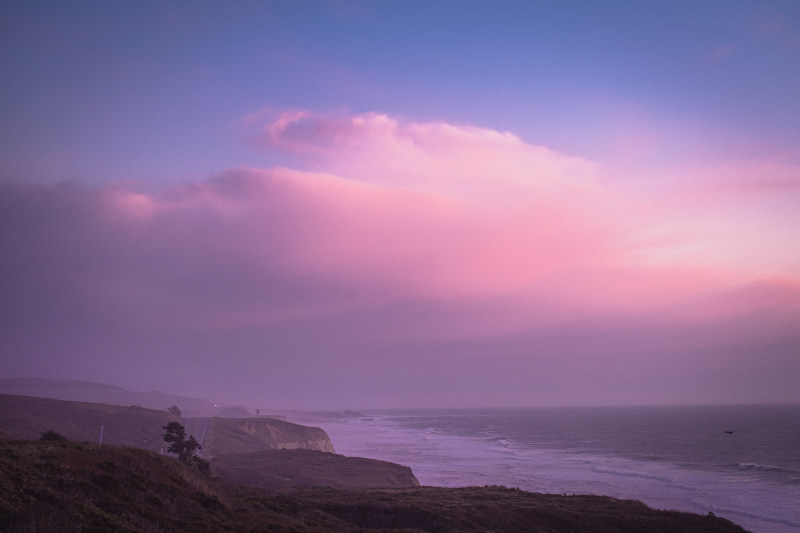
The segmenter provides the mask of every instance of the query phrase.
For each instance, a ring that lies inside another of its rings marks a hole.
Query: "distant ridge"
[[[18,395],[0,394],[0,433],[9,438],[22,439],[37,439],[46,431],[51,430],[75,441],[99,442],[102,430],[104,444],[122,445],[141,448],[156,452],[164,446],[162,435],[164,426],[170,422],[181,420],[165,410],[158,410],[132,406],[122,406],[99,403],[80,402]]]
[[[144,393],[130,391],[117,386],[86,381],[69,381],[30,377],[0,379],[0,393],[7,394],[64,400],[127,406],[135,405],[152,409],[164,410],[173,405],[177,405],[182,411],[184,416],[211,414],[218,410],[209,400],[167,394],[156,391]]]

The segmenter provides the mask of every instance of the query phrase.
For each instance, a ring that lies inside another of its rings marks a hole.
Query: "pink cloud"
[[[796,239],[796,229],[800,224],[800,213],[796,208],[800,195],[797,178],[800,174],[800,167],[792,157],[767,160],[742,159],[698,165],[676,166],[659,172],[651,172],[655,182],[672,183],[669,187],[654,188],[647,198],[647,209],[651,215],[650,224],[639,231],[653,239],[653,252],[648,257],[662,264],[691,263],[710,268],[727,283],[747,284],[755,278],[776,276],[796,279],[800,268],[800,251],[792,244]],[[660,238],[665,245],[658,244]]]
[[[692,189],[676,192],[664,199],[617,188],[596,164],[526,143],[514,135],[472,127],[437,123],[408,123],[377,114],[329,117],[294,111],[267,123],[265,130],[278,133],[261,140],[267,146],[282,146],[289,141],[296,150],[307,150],[309,167],[330,173],[350,183],[365,183],[393,191],[404,190],[436,199],[458,223],[451,227],[468,228],[473,240],[485,238],[477,249],[491,251],[479,259],[462,260],[461,274],[483,271],[484,284],[500,278],[497,284],[532,281],[547,264],[566,267],[570,257],[592,265],[597,261],[630,263],[637,255],[646,265],[669,254],[682,255],[682,250],[706,246],[709,236],[702,230],[695,237],[680,228],[704,223],[704,216],[716,209],[702,201],[702,212],[694,211],[687,220],[676,202],[691,206],[700,203],[699,187],[731,187],[731,183],[756,175],[766,180],[791,180],[792,167],[784,165],[755,165],[671,170],[691,174]],[[452,250],[451,257],[463,257],[451,235],[442,235],[442,250]],[[643,235],[660,235],[661,247],[641,246]],[[706,264],[683,264],[688,269],[718,268],[722,266],[706,259]],[[433,223],[426,234],[431,235],[445,226]],[[287,142],[283,133],[302,123]],[[636,254],[620,253],[634,246]],[[723,206],[718,216],[728,216]],[[478,286],[472,277],[466,284]],[[489,264],[498,265],[496,270],[487,269]]]
[[[327,353],[340,353],[342,364],[365,365],[379,372],[397,368],[394,352],[442,366],[469,356],[471,361],[502,361],[523,371],[538,365],[557,375],[573,376],[578,366],[612,354],[630,368],[664,368],[675,354],[702,353],[710,360],[724,360],[723,347],[763,346],[778,339],[795,342],[800,310],[800,274],[787,249],[798,222],[794,213],[753,212],[786,196],[787,187],[740,187],[754,171],[774,182],[793,178],[787,163],[684,169],[699,186],[656,192],[626,189],[629,178],[614,181],[600,165],[527,143],[512,134],[453,124],[407,122],[379,114],[325,116],[297,110],[266,120],[264,114],[250,118],[264,147],[300,153],[303,163],[294,168],[236,168],[202,181],[154,191],[123,184],[101,188],[0,186],[0,222],[7,296],[2,311],[16,333],[5,348],[26,356],[67,345],[73,354],[131,350],[178,353],[181,361],[198,358],[219,372],[214,350],[237,350],[236,361],[259,368],[264,360],[285,372],[311,372],[303,364],[339,376]],[[779,236],[750,261],[745,256],[772,234]],[[784,350],[774,355],[784,367]]]
[[[759,277],[792,274],[762,253],[757,264],[745,261],[749,242],[762,238],[764,226],[755,233],[739,227],[728,203],[709,205],[709,198],[734,187],[729,169],[691,169],[707,183],[704,189],[692,188],[658,199],[615,189],[594,163],[528,144],[510,133],[442,123],[410,123],[379,114],[323,116],[306,111],[280,113],[260,127],[264,146],[306,153],[308,169],[235,169],[207,181],[151,195],[113,189],[100,195],[112,219],[125,213],[133,224],[147,224],[151,233],[188,242],[250,269],[367,288],[389,298],[503,298],[518,294],[513,314],[522,318],[530,315],[519,309],[520,301],[547,298],[560,313],[660,313],[705,295],[756,282]],[[783,166],[738,168],[734,177],[750,176],[754,172],[785,180]],[[502,330],[529,327],[530,320],[504,317]],[[275,311],[251,310],[255,316],[275,316]],[[257,115],[249,119],[252,126],[265,118]]]

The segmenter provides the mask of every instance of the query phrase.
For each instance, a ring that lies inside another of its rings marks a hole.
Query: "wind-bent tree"
[[[184,443],[184,448],[183,452],[180,456],[180,459],[184,462],[188,462],[190,458],[193,458],[197,452],[201,449],[201,445],[198,443],[194,437],[190,435],[189,439]]]
[[[193,457],[201,447],[193,436],[189,436],[187,441],[185,429],[179,422],[171,422],[162,428],[167,432],[163,436],[165,442],[169,443],[168,452],[177,455],[182,462],[189,462],[189,459]]]
[[[200,473],[210,476],[211,474],[209,462],[199,457],[196,457],[196,453],[202,448],[199,442],[191,435],[186,440],[186,435],[185,428],[180,424],[176,422],[171,422],[163,427],[165,433],[163,436],[165,442],[169,443],[168,452],[177,455],[179,460],[184,463],[197,469]]]
[[[173,404],[173,405],[168,408],[167,411],[173,414],[178,417],[181,417],[182,412],[181,411],[178,406]]]
[[[165,442],[169,443],[168,452],[178,455],[180,457],[184,450],[185,446],[185,428],[177,422],[171,422],[162,428],[167,432],[162,436]]]

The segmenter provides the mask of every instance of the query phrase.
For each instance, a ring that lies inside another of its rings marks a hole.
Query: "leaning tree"
[[[168,452],[177,455],[182,462],[188,462],[202,447],[191,434],[187,440],[185,429],[179,422],[171,422],[164,426],[165,433],[163,436],[165,442],[169,443]]]
[[[169,443],[168,452],[177,455],[180,461],[196,469],[203,475],[211,476],[210,463],[206,460],[196,456],[197,452],[202,448],[200,444],[191,434],[187,440],[185,429],[182,425],[176,422],[171,422],[162,428],[166,431],[163,437],[165,442]]]

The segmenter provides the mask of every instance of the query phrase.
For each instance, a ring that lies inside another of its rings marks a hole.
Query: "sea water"
[[[655,508],[715,514],[730,519],[754,533],[777,533],[800,532],[800,405],[755,405],[743,406],[617,407],[375,411],[329,419],[317,424],[328,432],[338,453],[386,460],[410,466],[422,485],[451,487],[477,485],[502,485],[537,492],[575,494],[599,494],[639,500]]]

